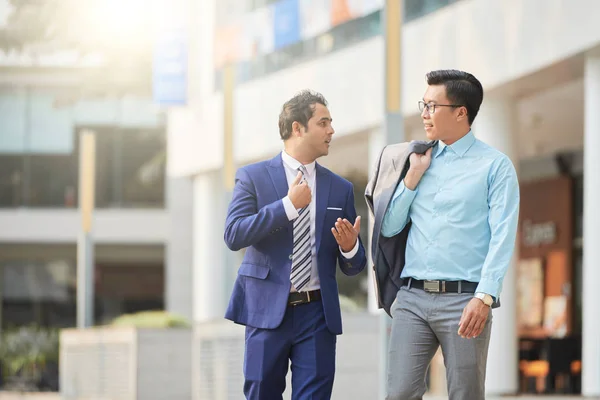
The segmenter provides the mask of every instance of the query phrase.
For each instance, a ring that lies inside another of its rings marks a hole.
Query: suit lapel
[[[316,205],[315,236],[317,247],[317,254],[318,254],[321,242],[321,237],[324,227],[324,219],[329,198],[331,177],[319,164],[316,164]]]
[[[281,156],[281,154],[279,154],[269,162],[269,166],[268,170],[271,178],[274,185],[279,198],[284,198],[287,194],[289,189]]]

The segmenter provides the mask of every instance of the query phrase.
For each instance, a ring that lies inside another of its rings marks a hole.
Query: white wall
[[[78,210],[44,209],[46,210],[17,209],[15,210],[0,210],[0,242],[15,243],[72,243],[76,242],[81,224]],[[128,244],[164,244],[167,238],[168,216],[166,210],[96,210],[93,225],[93,238],[96,243]]]
[[[425,88],[424,75],[429,70],[441,68],[456,68],[470,71],[480,79],[487,90],[501,86],[600,44],[600,25],[596,22],[600,11],[600,2],[593,0],[506,0],[502,1],[480,0],[464,0],[406,24],[403,39],[403,109],[406,116],[415,115],[417,102]],[[234,126],[236,139],[236,157],[242,162],[262,157],[278,148],[277,117],[282,103],[295,92],[306,87],[321,91],[329,100],[335,127],[339,136],[348,135],[380,124],[383,108],[383,38],[377,37],[311,62],[306,62],[241,86],[237,89]],[[213,20],[214,2],[201,2],[201,12],[194,12],[201,20],[196,22],[196,34],[200,39],[193,49],[196,61],[193,67],[202,70],[190,85],[192,97],[191,106],[171,112],[169,126],[172,155],[169,170],[171,174],[188,174],[218,167],[222,161],[222,97],[213,91]]]

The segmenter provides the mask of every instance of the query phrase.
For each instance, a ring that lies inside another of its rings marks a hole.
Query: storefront
[[[581,198],[579,179],[565,175],[538,181],[521,184],[521,204],[518,243],[519,259],[517,265],[517,322],[519,341],[520,392],[571,393],[580,393],[581,365],[581,282],[577,279],[581,269],[581,249],[574,247],[575,239],[576,201]]]

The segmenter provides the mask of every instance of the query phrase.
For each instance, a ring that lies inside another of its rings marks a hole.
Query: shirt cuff
[[[394,194],[393,199],[397,198],[405,192],[406,192],[406,196],[410,199],[411,203],[414,198],[418,190],[418,186],[413,190],[412,190],[405,186],[404,181],[405,180],[401,180]]]
[[[356,242],[354,247],[350,252],[346,253],[340,247],[340,251],[343,257],[347,258],[345,259],[350,259],[354,257],[358,251],[359,247],[359,239],[357,238]]]
[[[479,283],[477,287],[475,293],[481,293],[488,294],[497,299],[501,289],[501,283],[491,280],[486,279],[482,279]]]
[[[288,196],[287,196],[282,199],[283,204],[288,220],[291,221],[297,218],[298,218],[299,214],[295,207],[293,205],[291,201]]]

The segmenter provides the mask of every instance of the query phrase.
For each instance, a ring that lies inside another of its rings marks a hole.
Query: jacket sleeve
[[[340,252],[338,259],[341,271],[346,275],[352,276],[361,272],[366,265],[366,253],[363,245],[358,235],[358,249],[352,258],[347,259]],[[346,213],[345,218],[353,224],[357,218],[354,201],[354,194],[351,186],[347,199],[345,207]]]
[[[236,172],[235,185],[226,217],[224,239],[227,246],[234,251],[256,244],[271,234],[276,232],[277,229],[285,226],[289,221],[283,202],[281,199],[258,209],[257,205],[256,190],[253,182],[247,171],[243,167]]]
[[[374,172],[367,184],[365,192],[365,199],[370,212],[372,219],[375,213],[374,208],[374,201],[373,197],[375,192],[375,189],[377,184],[381,161],[385,150],[387,146],[385,146],[380,153],[376,162]]]

